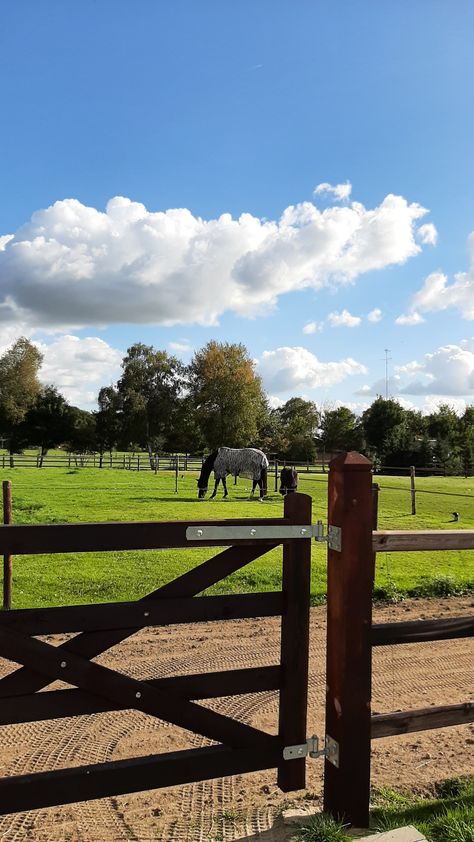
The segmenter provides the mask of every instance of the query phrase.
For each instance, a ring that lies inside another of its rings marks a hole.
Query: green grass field
[[[237,517],[280,517],[283,511],[283,499],[273,491],[264,503],[247,499],[250,482],[240,478],[236,487],[229,482],[229,499],[197,501],[195,474],[180,475],[178,495],[174,493],[175,474],[108,470],[52,468],[20,468],[0,471],[0,479],[10,479],[12,483],[14,523],[56,523],[75,522],[218,519]],[[136,599],[216,553],[207,547],[179,550],[99,553],[17,557],[13,559],[14,575],[12,604],[14,608]],[[418,515],[410,515],[409,479],[404,477],[375,477],[380,484],[379,529],[474,528],[474,478],[417,478],[418,496]],[[438,552],[434,553],[378,554],[375,598],[395,599],[416,594],[438,595],[466,592],[474,587],[474,552]],[[281,552],[279,547],[214,587],[209,593],[272,590],[280,588]],[[327,477],[301,472],[299,490],[313,496],[313,518],[326,521]],[[326,547],[313,543],[312,596],[315,603],[323,599],[326,591]],[[455,509],[461,514],[457,525],[450,521]],[[269,478],[269,488],[273,488],[273,478]]]

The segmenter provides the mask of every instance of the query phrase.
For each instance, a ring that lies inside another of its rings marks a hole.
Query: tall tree
[[[123,420],[123,431],[128,443],[135,443],[148,450],[151,465],[153,465],[153,452],[162,448],[165,440],[172,430],[173,416],[177,408],[179,396],[183,386],[183,365],[178,359],[152,347],[137,343],[129,348],[122,364],[123,373],[117,385],[118,394],[122,402]]]
[[[391,399],[386,400],[379,396],[362,415],[362,424],[366,440],[369,450],[372,448],[380,459],[383,455],[386,441],[388,436],[395,427],[402,422],[404,415],[404,410],[400,404],[396,401]]]
[[[320,421],[320,414],[314,402],[306,400],[300,397],[295,397],[290,399],[281,407],[277,411],[280,417],[285,445],[283,455],[285,459],[298,461],[303,460],[313,460],[316,450],[315,441]]]
[[[36,347],[25,337],[21,337],[0,358],[0,432],[7,436],[11,434],[15,426],[19,425],[24,419],[29,408],[33,406],[41,390],[41,385],[38,379],[38,373],[43,357]]]
[[[349,408],[343,406],[332,410],[325,410],[322,417],[317,438],[317,443],[325,453],[329,452],[341,451],[360,450],[363,445],[363,434],[359,420]]]
[[[255,443],[257,437],[258,423],[263,411],[265,400],[260,378],[256,374],[253,361],[244,345],[211,341],[202,349],[196,352],[189,367],[189,387],[195,406],[197,419],[207,445],[212,449],[222,446],[239,447]]]
[[[41,390],[34,404],[27,412],[23,421],[15,428],[13,437],[16,445],[21,448],[30,445],[41,447],[40,467],[42,466],[44,457],[50,449],[66,442],[72,435],[74,424],[74,418],[71,408],[64,397],[52,386],[46,386]]]
[[[95,413],[96,435],[97,445],[99,453],[99,467],[102,468],[104,452],[108,450],[112,452],[113,448],[117,445],[121,435],[122,425],[122,399],[117,390],[114,386],[107,386],[100,389],[98,397],[98,402],[99,410]]]

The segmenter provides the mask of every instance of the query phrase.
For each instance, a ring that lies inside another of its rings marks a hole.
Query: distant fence
[[[137,471],[177,471],[181,472],[192,471],[200,471],[205,457],[201,455],[179,454],[150,455],[146,452],[122,453],[107,452],[102,454],[96,453],[76,454],[78,453],[48,454],[42,457],[38,454],[12,454],[6,453],[0,454],[0,467],[4,469],[24,467],[39,468],[45,467],[52,468],[98,468]],[[321,458],[314,461],[301,461],[270,459],[269,472],[274,473],[277,480],[279,470],[286,464],[293,466],[300,472],[307,473],[327,473],[332,454],[328,454],[325,459]]]

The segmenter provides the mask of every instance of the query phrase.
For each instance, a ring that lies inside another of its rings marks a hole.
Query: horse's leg
[[[267,492],[267,469],[262,469],[260,478],[258,482],[260,489],[260,498],[262,501]]]
[[[257,480],[253,480],[252,487],[250,494],[250,498],[253,498],[256,486],[258,481]]]
[[[219,478],[216,478],[213,492],[210,498],[211,499],[215,498],[216,495],[219,482]]]
[[[222,482],[224,489],[224,499],[228,496],[228,492],[226,482],[226,478],[224,477],[222,478]]]

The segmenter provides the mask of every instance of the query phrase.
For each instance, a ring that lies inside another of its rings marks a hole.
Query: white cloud
[[[420,241],[424,244],[436,245],[438,237],[438,233],[436,227],[431,223],[427,223],[420,226],[417,231],[417,235]]]
[[[417,311],[407,314],[403,314],[395,319],[395,324],[401,326],[415,326],[421,324],[425,322],[425,320]]]
[[[89,337],[82,339],[73,335],[62,335],[49,344],[34,342],[43,355],[43,363],[39,373],[40,380],[45,384],[53,384],[72,404],[87,408],[93,408],[100,388],[116,379],[119,373],[123,353],[109,345],[99,337]]]
[[[274,393],[294,392],[302,389],[311,389],[330,386],[338,383],[350,376],[367,372],[365,367],[351,358],[347,358],[337,362],[320,362],[315,355],[303,347],[281,347],[271,351],[265,351],[258,362],[258,372],[262,377],[265,388]]]
[[[368,313],[367,317],[368,321],[372,322],[373,323],[378,322],[381,320],[382,316],[382,311],[378,308],[374,309]]]
[[[439,347],[434,353],[425,354],[423,362],[418,364],[417,368],[411,368],[420,376],[400,389],[400,394],[442,396],[465,396],[474,395],[474,338],[463,342],[459,345],[448,345]]]
[[[449,283],[446,275],[440,271],[429,274],[422,287],[414,296],[411,302],[411,308],[423,311],[442,311],[452,307],[458,310],[463,318],[467,320],[474,320],[474,230],[467,239],[470,253],[470,265],[467,271],[455,274],[453,283]]]
[[[169,348],[173,351],[184,353],[189,353],[193,351],[193,347],[185,340],[179,342],[175,341],[169,341]]]
[[[284,405],[285,401],[279,397],[273,395],[269,395],[268,398],[268,403],[271,409],[276,409]]]
[[[367,210],[361,203],[327,208],[321,212],[310,202],[287,207],[278,221],[261,220],[247,213],[234,220],[229,213],[208,221],[192,215],[188,209],[173,209],[162,212],[150,212],[141,204],[119,196],[110,201],[104,213],[72,199],[61,200],[45,210],[39,210],[13,236],[3,237],[0,253],[0,323],[22,322],[33,325],[35,329],[56,328],[65,331],[82,326],[124,323],[175,324],[197,322],[204,325],[214,325],[221,314],[228,310],[248,318],[270,312],[282,294],[297,290],[351,283],[364,272],[406,262],[421,250],[415,239],[417,221],[428,212],[418,204],[409,204],[402,196],[388,195],[377,208]]]
[[[313,334],[317,331],[318,327],[316,322],[313,321],[308,323],[303,327],[303,333],[306,334]]]
[[[339,327],[343,326],[352,328],[360,325],[362,320],[361,317],[351,315],[347,309],[345,309],[341,312],[332,312],[328,314],[328,319],[332,327]]]
[[[430,412],[430,407],[445,402],[461,407],[472,401],[474,394],[474,337],[468,340],[464,340],[458,345],[450,345],[442,346],[432,353],[426,353],[421,361],[414,360],[397,367],[389,379],[389,394],[401,402],[404,396],[424,397],[424,403],[420,405],[423,411]],[[365,385],[354,393],[363,396],[374,395],[385,395],[385,379],[381,378],[371,386]],[[410,409],[414,404],[404,404]]]
[[[350,182],[347,182],[343,184],[332,185],[326,182],[325,183],[318,184],[314,190],[314,195],[325,194],[333,195],[336,200],[343,201],[347,201],[352,193],[352,186]]]

